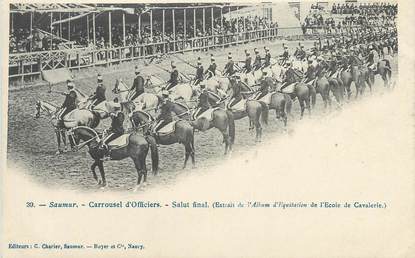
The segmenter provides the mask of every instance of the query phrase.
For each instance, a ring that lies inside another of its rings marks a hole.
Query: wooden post
[[[153,10],[150,10],[149,17],[150,15],[150,37],[152,40],[153,36]]]
[[[71,13],[69,13],[69,17],[68,15],[69,19],[68,24],[68,39],[70,42],[71,28],[71,22],[70,17],[71,19]]]
[[[138,34],[141,39],[141,14],[139,14],[138,21]]]
[[[123,31],[123,45],[125,48],[126,44],[126,40],[125,35],[126,37],[125,18],[125,14],[123,11],[122,15],[122,19]]]
[[[211,31],[213,36],[214,26],[214,7],[212,7],[211,10]]]
[[[173,42],[174,40],[173,47],[173,51],[176,51],[176,44],[175,40],[176,42],[175,26],[175,13],[174,11],[176,10],[172,9],[172,13],[173,27]]]
[[[50,34],[51,32],[50,41],[50,50],[53,50],[53,27],[52,23],[53,21],[53,12],[51,12],[50,15]]]
[[[109,11],[108,14],[108,22],[109,30],[108,28],[109,34],[109,47],[112,48],[112,34],[111,25],[112,27],[111,22],[111,11]]]
[[[63,38],[62,31],[62,21],[61,23],[62,18],[62,14],[60,11],[59,16],[59,22],[60,20],[59,27],[59,35],[62,39]]]
[[[197,36],[196,31],[197,31],[196,24],[196,8],[194,8],[193,11],[193,19],[194,33],[194,37],[195,37]]]
[[[186,22],[186,8],[184,8],[184,15],[183,19],[184,23],[184,39],[185,41],[187,37]]]
[[[205,21],[205,8],[203,8],[203,32],[205,35],[206,31],[206,27],[205,24],[206,26]]]
[[[95,26],[96,27],[95,23],[95,19],[96,13],[93,13],[93,21],[92,19],[93,25],[93,41],[95,47],[96,44],[96,30]]]
[[[11,13],[10,29],[10,31],[15,29],[13,28],[14,26],[14,13]]]
[[[86,21],[87,33],[87,37],[88,43],[89,45],[90,37],[89,22],[89,15],[86,15]]]
[[[162,12],[162,33],[163,49],[163,53],[166,53],[166,49],[165,36],[165,9],[163,9]]]
[[[33,38],[33,12],[30,12],[30,45],[29,43],[30,47],[30,51],[32,51],[33,45],[33,41],[34,43]],[[32,65],[31,66],[32,68]]]

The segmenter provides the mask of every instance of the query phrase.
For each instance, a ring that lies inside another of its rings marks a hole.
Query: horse
[[[47,117],[51,119],[50,121],[54,128],[57,139],[58,149],[56,153],[57,154],[64,152],[61,148],[61,138],[66,150],[67,146],[65,133],[67,129],[72,128],[76,126],[82,125],[87,126],[94,128],[99,125],[100,119],[100,115],[96,112],[85,109],[76,109],[66,115],[63,122],[63,128],[59,123],[57,119],[57,114],[60,110],[59,107],[49,102],[43,101],[37,101],[35,107],[36,109],[35,118],[40,118],[42,111],[46,113]],[[73,144],[71,141],[71,145]]]
[[[224,154],[225,155],[232,150],[232,146],[234,142],[235,138],[235,126],[233,114],[228,110],[218,107],[212,109],[209,117],[207,117],[202,115],[195,119],[194,120],[191,113],[191,109],[187,106],[183,104],[177,102],[173,102],[173,112],[180,118],[188,120],[193,127],[198,130],[204,132],[212,128],[217,128],[222,134],[225,145],[225,149]]]
[[[311,115],[310,98],[312,93],[311,92],[310,88],[313,86],[309,86],[302,81],[294,83],[292,89],[288,89],[288,87],[281,90],[280,88],[281,86],[281,82],[277,81],[277,92],[285,93],[289,95],[290,96],[292,100],[298,99],[301,110],[301,114],[300,117],[303,118],[303,116],[305,108],[307,108],[310,116]]]
[[[144,92],[132,101],[131,100],[133,95],[133,91],[124,83],[122,79],[117,79],[113,90],[111,91],[117,95],[119,101],[123,108],[127,110],[127,113],[131,113],[135,108],[141,109],[152,110],[156,110],[159,104],[159,99],[156,94]]]
[[[195,166],[195,158],[194,135],[194,130],[188,121],[183,120],[179,120],[175,122],[172,132],[168,134],[158,135],[156,138],[157,143],[164,145],[170,145],[176,143],[180,143],[184,145],[185,149],[185,159],[183,169],[186,167],[189,156],[191,157],[193,166]],[[132,113],[130,119],[133,125],[136,129],[141,128],[146,133],[150,131],[153,124],[154,124],[155,120],[147,111],[139,110]]]
[[[268,114],[269,110],[267,104],[261,101],[253,100],[248,98],[248,96],[252,95],[253,91],[247,86],[245,84],[241,92],[242,92],[243,97],[241,101],[237,103],[231,108],[229,106],[231,98],[225,106],[232,111],[235,120],[238,120],[247,116],[248,116],[249,120],[249,130],[256,129],[256,140],[257,142],[261,141],[262,135],[262,129],[261,122],[267,125],[268,121]],[[228,99],[233,95],[233,87],[230,87],[227,92]],[[234,79],[231,79],[232,83],[236,83]],[[240,109],[235,109],[236,106],[240,106]]]
[[[190,101],[194,93],[194,90],[192,86],[189,82],[182,82],[184,83],[179,83],[175,86],[170,89],[170,96],[172,100],[175,100],[182,99],[185,101]],[[146,84],[149,88],[152,87],[154,91],[157,95],[161,93],[161,89],[162,91],[165,87],[166,83],[160,78],[154,75],[149,75],[151,76],[148,76],[146,80],[147,80]]]
[[[324,104],[324,108],[327,108],[328,103],[331,107],[330,89],[330,84],[324,72],[320,76],[316,78],[313,84],[313,86],[310,92],[311,93],[312,105],[313,109],[315,107],[316,99],[316,95],[318,92],[321,96],[323,100]]]
[[[151,136],[147,136],[145,137],[135,132],[130,134],[126,145],[111,149],[110,156],[112,160],[121,160],[129,157],[133,160],[138,176],[137,182],[134,190],[137,190],[143,177],[143,182],[146,182],[147,178],[146,158],[149,150],[151,150],[152,170],[154,175],[156,175],[158,171],[158,167],[159,159],[157,145],[155,139]],[[91,171],[96,182],[103,187],[107,186],[103,164],[104,152],[99,146],[101,140],[99,134],[92,128],[85,126],[77,126],[69,129],[69,135],[76,144],[75,147],[78,150],[85,146],[88,146],[88,151],[94,162],[91,166]],[[98,166],[101,176],[102,181],[98,179],[94,169]]]
[[[390,85],[390,80],[392,75],[392,71],[386,66],[386,60],[384,59],[385,60],[380,60],[377,64],[377,69],[376,74],[379,74],[384,82],[384,87],[386,87]]]

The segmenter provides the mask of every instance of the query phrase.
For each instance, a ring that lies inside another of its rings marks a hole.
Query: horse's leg
[[[312,108],[314,109],[316,102],[316,98],[317,92],[316,88],[312,87],[311,86],[310,94],[311,98]]]
[[[60,129],[61,137],[65,149],[63,150],[67,151],[68,148],[67,143],[67,134],[65,129]],[[68,140],[71,146],[71,149],[73,149],[73,147],[75,144],[68,136]]]
[[[102,160],[98,160],[98,167],[101,175],[102,181],[102,187],[104,187],[108,184],[106,182],[104,169],[103,162]]]
[[[143,158],[139,156],[137,157],[132,158],[134,162],[137,173],[137,181],[136,186],[135,186],[133,191],[137,191],[141,183],[143,176],[144,174],[144,178],[143,182],[146,182],[147,172],[145,165],[145,157],[143,163]]]
[[[301,110],[301,116],[300,116],[302,120],[305,108],[305,104],[304,106],[305,101],[303,99],[299,98],[298,98]]]
[[[311,116],[311,112],[310,101],[310,97],[306,97],[308,98],[305,98],[305,105],[308,110],[309,116]]]
[[[184,144],[185,150],[185,158],[183,168],[184,170],[186,167],[187,163],[190,153],[190,148],[188,143],[186,143]]]
[[[227,128],[220,130],[222,134],[223,138],[223,142],[225,143],[225,148],[224,155],[227,155],[227,153],[229,149],[231,144],[230,139]]]
[[[58,154],[62,153],[61,146],[61,136],[60,129],[57,129],[56,127],[55,132],[57,139],[58,149],[56,153],[54,154]]]
[[[95,169],[98,164],[98,160],[94,160],[94,162],[91,166],[91,170],[93,177],[97,182],[99,185],[100,183],[98,180],[97,173],[96,175]]]

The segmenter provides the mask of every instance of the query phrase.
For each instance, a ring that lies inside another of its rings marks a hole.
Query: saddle
[[[79,111],[79,109],[75,109],[71,111],[63,117],[60,123],[61,123],[61,127],[62,126],[65,128],[72,128],[78,125],[78,122],[74,117],[75,112]]]
[[[233,112],[242,112],[246,110],[246,104],[247,100],[245,99],[241,99],[240,101],[235,104],[231,107],[230,105],[231,101],[227,104],[227,109],[231,110]]]
[[[271,92],[269,93],[261,98],[261,99],[258,100],[261,101],[267,104],[268,105],[270,105],[271,101],[271,98],[274,93],[275,95],[275,92]]]
[[[296,84],[298,83],[296,82],[291,84],[290,84],[284,88],[282,90],[280,87],[279,91],[282,91],[280,92],[290,94],[294,93]],[[313,82],[312,80],[311,82]]]
[[[110,150],[119,149],[125,147],[129,144],[129,135],[130,137],[131,133],[126,133],[115,139],[107,143],[107,147],[108,146]]]
[[[194,115],[196,114],[193,114],[193,117],[194,120],[199,119],[205,119],[209,122],[211,122],[213,119],[213,112],[219,109],[219,107],[213,107],[215,108],[210,108],[205,111],[198,116],[196,118]]]
[[[166,136],[174,132],[175,131],[176,123],[179,121],[172,121],[161,128],[157,130],[158,137],[159,136]]]

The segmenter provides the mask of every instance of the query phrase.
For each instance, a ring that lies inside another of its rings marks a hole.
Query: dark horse
[[[145,137],[136,133],[129,134],[128,142],[125,146],[114,148],[116,149],[111,149],[110,156],[112,160],[121,160],[130,157],[134,162],[138,175],[137,183],[135,190],[139,187],[142,177],[144,176],[143,182],[146,182],[147,176],[146,159],[149,149],[151,150],[152,168],[154,175],[157,175],[159,161],[157,145],[155,139],[151,136],[147,136]],[[97,180],[98,184],[104,187],[106,186],[106,182],[103,163],[104,151],[99,147],[100,137],[94,129],[84,126],[78,126],[73,128],[69,132],[69,136],[73,138],[74,142],[78,145],[74,146],[79,149],[86,145],[89,149],[90,156],[94,159],[94,163],[92,164],[91,169],[94,179]],[[94,169],[98,166],[102,180],[99,181]],[[83,143],[79,143],[82,139]]]
[[[215,109],[212,113],[212,119],[209,121],[208,119],[200,117],[192,121],[191,109],[185,105],[177,102],[173,102],[173,112],[180,118],[187,119],[194,128],[203,132],[208,130],[212,128],[216,128],[222,133],[223,137],[223,141],[225,144],[225,150],[224,154],[226,155],[228,151],[232,151],[232,146],[234,142],[235,136],[235,126],[234,119],[233,115],[231,111],[220,108]],[[214,94],[208,94],[213,95]]]
[[[185,168],[190,155],[194,167],[195,163],[195,159],[194,136],[194,130],[188,121],[182,120],[178,120],[175,125],[172,133],[165,135],[160,135],[156,138],[158,143],[162,145],[170,145],[176,143],[180,143],[184,145],[185,149],[185,159],[183,169]],[[134,128],[142,128],[144,132],[149,132],[153,123],[156,121],[149,113],[140,110],[133,112],[130,118]]]
[[[286,91],[286,88],[285,88],[281,90],[281,82],[277,80],[277,92],[288,94],[291,98],[293,102],[296,98],[298,99],[301,110],[301,118],[303,117],[305,108],[309,109],[308,110],[310,116],[311,114],[311,109],[310,104],[311,92],[310,88],[313,86],[309,86],[303,82],[299,82],[295,83],[294,87],[290,91]]]
[[[244,109],[240,110],[232,110],[235,120],[237,120],[248,116],[249,120],[249,130],[252,130],[255,126],[256,132],[256,141],[261,141],[262,135],[262,128],[261,123],[268,124],[268,114],[269,110],[267,104],[261,101],[247,99],[247,97],[253,93],[252,89],[245,84],[241,91],[244,98],[240,101],[246,101]],[[228,98],[233,95],[233,87],[229,87],[227,91]],[[230,79],[231,83],[235,83],[235,79]],[[260,121],[261,118],[261,122]]]

